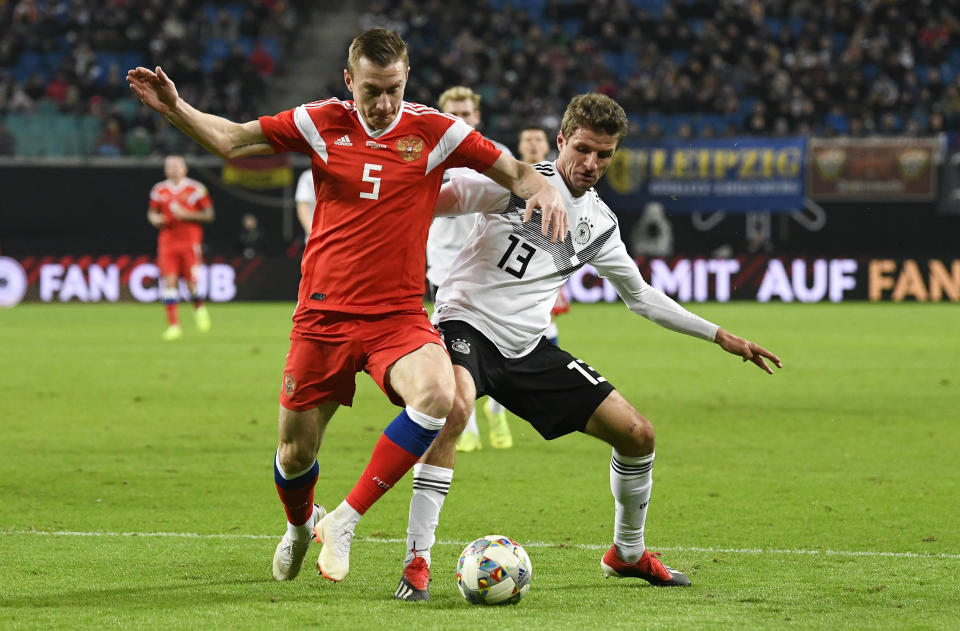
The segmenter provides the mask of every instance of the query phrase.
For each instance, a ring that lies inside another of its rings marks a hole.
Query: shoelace
[[[341,558],[345,558],[349,557],[349,553],[354,533],[352,529],[345,529],[337,533],[335,542],[334,543],[337,557]]]
[[[661,553],[657,552],[650,552],[648,551],[651,558],[651,569],[656,573],[656,565],[659,565],[664,568],[671,578],[673,578],[673,570],[664,564],[660,561]]]
[[[280,550],[282,555],[286,557],[286,561],[292,563],[299,543],[292,539],[284,538],[284,544],[282,545]],[[300,542],[303,548],[304,552],[309,545],[309,539],[305,542]]]
[[[414,551],[414,557],[404,570],[404,577],[417,589],[421,590],[426,589],[425,583],[429,583],[429,569],[425,559],[416,555],[416,551]]]

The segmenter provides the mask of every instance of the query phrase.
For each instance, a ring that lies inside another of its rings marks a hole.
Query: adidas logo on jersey
[[[345,146],[352,146],[352,142],[350,140],[349,136],[346,134],[334,142],[334,145]]]

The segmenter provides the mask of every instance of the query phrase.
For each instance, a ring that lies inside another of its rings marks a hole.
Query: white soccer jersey
[[[686,310],[670,298],[645,282],[621,240],[616,216],[592,189],[578,198],[571,194],[554,163],[543,162],[534,166],[560,193],[567,211],[570,231],[562,242],[553,243],[541,234],[541,216],[538,210],[527,224],[521,223],[526,202],[485,177],[468,174],[459,175],[443,186],[437,210],[445,214],[479,213],[472,232],[452,264],[450,272],[438,293],[434,321],[461,320],[476,328],[495,344],[504,356],[514,358],[524,356],[536,346],[550,322],[550,313],[558,292],[569,276],[588,262],[611,282],[631,310],[667,328],[712,341],[718,327]]]
[[[449,272],[450,266],[472,230],[477,217],[474,213],[465,215],[436,217],[431,224],[427,244],[427,278],[433,285],[438,286],[442,284]],[[470,168],[453,168],[446,171],[444,177],[445,181],[457,176],[465,174],[472,174],[477,173]],[[509,156],[514,156],[508,147],[498,142],[491,141],[498,148]]]

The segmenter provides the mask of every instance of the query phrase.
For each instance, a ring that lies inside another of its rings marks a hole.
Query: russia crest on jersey
[[[424,141],[420,138],[416,136],[410,135],[397,140],[396,149],[399,155],[406,161],[413,161],[421,157],[424,146]]]

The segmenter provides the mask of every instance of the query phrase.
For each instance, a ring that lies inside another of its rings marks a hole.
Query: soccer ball
[[[463,597],[472,604],[484,604],[488,605],[517,603],[529,591],[532,574],[532,566],[528,555],[521,545],[508,537],[500,535],[488,535],[470,543],[463,551],[458,561],[456,577],[457,584]]]

